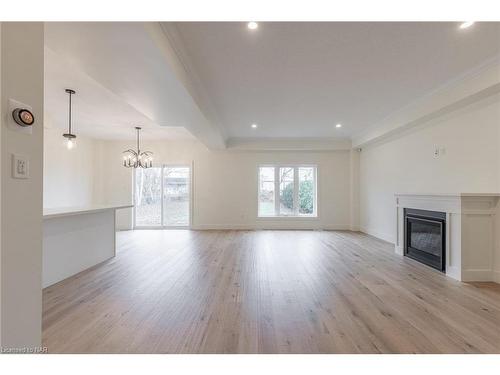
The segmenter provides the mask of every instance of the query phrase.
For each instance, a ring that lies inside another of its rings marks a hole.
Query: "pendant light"
[[[152,162],[153,158],[152,157],[153,153],[149,151],[140,151],[140,133],[141,127],[135,127],[137,134],[137,150],[129,149],[123,152],[124,156],[123,157],[123,166],[129,168],[137,168],[139,167],[144,168],[148,168],[152,167]]]
[[[75,91],[71,89],[65,89],[65,92],[69,94],[69,114],[68,133],[64,133],[62,136],[68,140],[65,141],[67,149],[70,150],[76,147],[76,135],[71,133],[72,129],[72,95],[75,94]]]

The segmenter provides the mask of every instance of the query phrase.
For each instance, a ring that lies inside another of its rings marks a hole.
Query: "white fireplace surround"
[[[404,255],[405,234],[404,209],[409,208],[442,212],[446,213],[446,275],[460,281],[494,281],[500,284],[500,258],[499,239],[500,227],[497,212],[500,193],[481,193],[439,194],[411,194],[399,193],[394,195],[396,200],[396,237],[395,250],[397,254]]]

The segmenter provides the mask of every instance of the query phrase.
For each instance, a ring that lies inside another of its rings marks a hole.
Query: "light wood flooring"
[[[466,284],[455,281],[436,271],[407,258],[395,255],[392,245],[360,233],[322,231],[215,231],[150,230],[117,233],[118,254],[115,258],[46,289],[43,294],[43,343],[50,353],[500,353],[500,285],[491,283]]]

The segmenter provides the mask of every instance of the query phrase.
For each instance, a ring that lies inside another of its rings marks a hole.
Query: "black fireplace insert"
[[[404,254],[409,257],[443,272],[445,271],[446,217],[446,213],[406,208],[405,211],[405,249]]]

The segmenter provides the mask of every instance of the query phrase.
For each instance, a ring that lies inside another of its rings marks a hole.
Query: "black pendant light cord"
[[[65,92],[69,94],[69,103],[68,122],[68,133],[64,135],[66,138],[75,138],[77,137],[72,134],[72,95],[75,94],[75,91],[71,89],[65,89]]]
[[[137,151],[139,156],[140,154],[140,148],[139,137],[139,133],[141,129],[140,127],[136,127],[137,133]]]
[[[69,92],[69,134],[71,134],[72,114],[72,92]]]

